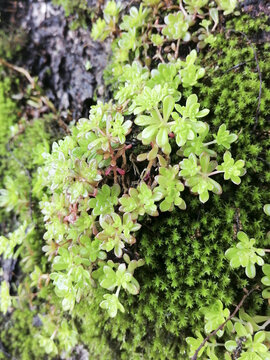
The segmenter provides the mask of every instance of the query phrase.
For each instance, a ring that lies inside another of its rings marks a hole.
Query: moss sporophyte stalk
[[[91,12],[84,1],[61,1],[67,15],[74,14],[77,26],[86,26],[88,17],[93,20],[91,33],[94,40],[103,41],[110,37],[112,52],[104,77],[110,99],[100,99],[90,109],[88,118],[82,118],[69,127],[69,135],[54,141],[44,135],[35,148],[35,156],[28,160],[22,156],[21,179],[14,173],[8,173],[1,182],[0,205],[17,216],[19,226],[0,237],[0,253],[5,258],[18,258],[24,272],[23,282],[18,286],[4,279],[1,286],[1,311],[13,319],[11,335],[16,340],[23,324],[15,322],[29,300],[34,311],[25,313],[27,333],[32,339],[19,350],[10,346],[10,351],[23,359],[39,356],[69,358],[78,344],[84,344],[92,359],[238,359],[265,360],[269,359],[269,253],[267,235],[267,220],[269,196],[269,172],[267,168],[270,153],[265,119],[270,101],[269,76],[261,83],[257,73],[258,53],[260,70],[264,75],[269,71],[267,44],[256,45],[256,58],[250,48],[248,31],[256,32],[259,24],[268,29],[267,21],[247,18],[241,14],[239,3],[235,0],[214,1],[202,0],[166,1],[144,0],[130,6],[110,0]],[[20,157],[16,138],[22,135],[14,130],[12,151],[16,159]],[[230,38],[226,32],[218,33],[225,27],[236,28]],[[261,87],[260,112],[256,112],[256,100]],[[36,327],[31,324],[36,316],[43,325]],[[242,70],[232,68],[246,59]],[[2,332],[5,345],[9,332]],[[35,129],[24,132],[34,135]],[[27,181],[30,170],[32,182]],[[16,105],[11,103],[10,114]]]

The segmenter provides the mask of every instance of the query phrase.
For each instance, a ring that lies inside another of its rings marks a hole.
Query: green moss
[[[6,157],[6,146],[7,140],[10,136],[10,128],[17,120],[17,107],[16,102],[11,99],[11,90],[13,82],[10,77],[1,76],[0,81],[0,188],[4,187],[3,186],[4,175],[4,170],[7,166]],[[2,228],[7,227],[6,222],[7,221],[6,216],[4,209],[0,208],[0,223]],[[0,69],[1,72],[1,66]]]
[[[30,204],[32,220],[35,225],[33,232],[29,235],[20,248],[20,264],[16,272],[16,277],[12,278],[11,289],[11,295],[18,295],[18,304],[16,310],[0,319],[1,344],[7,353],[13,357],[22,360],[28,360],[38,358],[44,358],[44,349],[40,348],[36,335],[40,330],[32,325],[33,317],[39,312],[29,308],[29,300],[32,296],[30,274],[34,269],[35,265],[39,266],[42,271],[46,273],[47,258],[43,256],[42,248],[43,226],[43,220],[38,205],[38,200],[32,193],[32,187],[35,181],[37,166],[42,162],[41,153],[48,149],[51,136],[52,115],[46,115],[41,118],[27,121],[19,116],[23,104],[12,100],[12,94],[18,90],[16,78],[5,76],[0,80],[0,188],[4,188],[10,179],[14,182],[19,201],[10,213],[4,208],[0,208],[0,231],[2,236],[15,230],[24,220],[31,221],[29,209]],[[0,359],[7,359],[6,354],[0,350]],[[0,277],[2,281],[2,271]]]
[[[87,0],[53,0],[54,5],[61,5],[63,8],[67,17],[70,16],[72,21],[71,24],[71,28],[75,30],[79,27],[86,27],[87,25],[87,21],[90,19],[93,9],[89,7],[88,2]]]
[[[17,265],[10,283],[11,296],[16,296],[13,303],[15,310],[0,317],[0,359],[7,359],[9,354],[13,359],[28,360],[39,358],[48,358],[38,342],[36,335],[40,332],[40,328],[33,326],[34,317],[38,314],[38,310],[42,312],[38,302],[30,289],[31,280],[29,275],[37,264],[45,274],[47,258],[43,256],[42,246],[43,228],[43,220],[38,205],[38,200],[32,193],[32,187],[35,182],[37,166],[42,163],[42,152],[49,150],[49,145],[52,135],[53,115],[45,115],[41,118],[33,119],[29,116],[27,101],[29,94],[23,88],[23,81],[17,77],[15,72],[7,71],[5,67],[0,67],[0,189],[5,188],[10,182],[14,182],[19,201],[13,209],[8,213],[5,208],[0,207],[0,235],[4,235],[17,229],[24,220],[31,222],[29,204],[32,211],[32,220],[35,225],[33,231],[19,248],[21,261]],[[11,30],[8,34],[0,30],[0,56],[10,61],[18,54],[25,39],[24,33]],[[19,93],[24,95],[21,100],[16,100],[14,95]],[[3,280],[3,270],[0,268],[0,281]],[[29,300],[33,300],[32,304],[29,309]],[[25,118],[21,117],[23,112]]]
[[[16,102],[11,99],[11,85],[12,85],[10,77],[6,77],[0,81],[0,156],[3,157],[6,152],[5,146],[6,140],[10,135],[10,126],[16,122],[17,116],[17,109]]]
[[[31,201],[31,206],[35,206],[35,199],[33,199],[32,188],[35,181],[37,167],[42,161],[42,153],[49,150],[49,146],[50,134],[48,125],[52,119],[50,116],[45,117],[27,122],[23,119],[13,126],[14,135],[11,134],[10,127],[6,125],[6,136],[1,142],[2,151],[1,156],[1,173],[3,176],[1,179],[0,188],[5,188],[8,184],[8,182],[13,181],[17,190],[18,196],[18,201],[12,210],[19,216],[21,221],[25,220],[29,215],[29,201]],[[10,114],[11,109],[7,109],[6,116],[18,121],[18,119],[13,117],[16,112]]]
[[[0,80],[0,189],[5,188],[12,181],[16,189],[18,200],[12,211],[12,215],[4,208],[0,207],[0,211],[1,235],[5,235],[9,232],[14,231],[19,225],[19,223],[29,219],[29,205],[32,211],[31,215],[35,224],[35,230],[33,234],[29,239],[28,250],[21,253],[29,258],[27,262],[25,258],[24,265],[25,271],[33,268],[34,264],[42,264],[46,263],[46,258],[42,256],[42,252],[43,220],[38,205],[38,199],[34,195],[32,189],[36,179],[36,170],[43,160],[42,153],[49,150],[49,146],[52,136],[53,115],[45,115],[41,118],[31,120],[27,121],[19,116],[23,104],[12,100],[12,93],[18,90],[17,78],[5,76]],[[32,255],[29,257],[29,250]]]
[[[39,345],[38,340],[35,336],[38,332],[38,328],[33,326],[33,320],[36,313],[35,311],[31,311],[26,307],[22,310],[18,309],[14,311],[10,320],[4,319],[2,320],[6,320],[4,325],[0,323],[1,327],[1,341],[4,348],[7,353],[12,356],[21,360],[41,359],[44,358],[43,350],[41,350]],[[0,359],[7,359],[6,355],[0,351]]]
[[[26,43],[27,39],[27,37],[26,33],[23,29],[19,28],[20,29],[13,27],[15,26],[9,26],[8,31],[2,24],[2,29],[0,29],[0,57],[5,59],[9,61],[14,58],[14,57],[19,55],[20,51]]]

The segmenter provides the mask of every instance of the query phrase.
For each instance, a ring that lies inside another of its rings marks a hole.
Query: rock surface
[[[87,116],[90,106],[93,102],[94,91],[98,88],[102,96],[102,74],[107,62],[110,50],[110,42],[99,43],[92,40],[90,36],[90,29],[86,29],[70,30],[70,21],[66,18],[62,8],[53,5],[51,1],[26,0],[17,2],[9,21],[11,25],[16,23],[16,27],[20,27],[28,34],[28,42],[23,51],[23,55],[18,65],[22,66],[28,70],[32,76],[38,76],[41,87],[45,89],[46,94],[56,107],[64,114],[70,112],[69,120],[76,120],[82,116]],[[86,69],[86,63],[90,64],[90,70]],[[5,14],[4,6],[1,11]],[[7,20],[8,15],[4,16]],[[7,5],[6,9],[11,7]]]

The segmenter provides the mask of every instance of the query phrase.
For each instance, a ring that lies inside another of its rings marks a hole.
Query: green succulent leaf
[[[186,342],[188,343],[189,347],[189,355],[190,357],[193,356],[195,352],[201,344],[202,343],[204,339],[200,332],[198,331],[196,331],[196,338],[190,337],[186,338]],[[198,354],[199,358],[203,353],[206,348],[207,344],[208,343],[206,343],[199,352]]]
[[[202,127],[202,132],[197,130],[195,131],[199,134],[196,134],[192,140],[187,139],[185,145],[183,145],[179,152],[178,152],[180,156],[183,156],[187,157],[192,153],[196,154],[194,155],[200,156],[202,153],[206,153],[213,157],[216,157],[216,152],[208,148],[208,145],[205,144],[204,141],[207,136],[209,132],[209,127],[210,126],[206,125]]]
[[[140,126],[147,126],[137,138],[141,139],[143,144],[149,144],[154,141],[166,154],[170,153],[171,149],[168,138],[169,130],[168,120],[173,110],[175,102],[172,96],[166,96],[163,101],[163,117],[159,112],[158,108],[150,111],[151,116],[141,115],[136,118],[135,123]]]
[[[60,248],[58,252],[59,255],[55,257],[53,261],[53,265],[52,265],[54,270],[57,271],[69,269],[73,262],[73,260],[71,254],[68,250],[64,248]]]
[[[236,246],[229,249],[225,252],[225,256],[230,260],[230,265],[232,268],[245,267],[246,271],[246,275],[250,278],[254,278],[256,274],[255,263],[261,266],[265,263],[261,256],[264,256],[265,254],[264,250],[260,249],[254,247],[255,239],[249,239],[247,235],[243,232],[238,232],[237,237],[240,242],[237,243]]]
[[[220,325],[224,323],[227,318],[228,318],[230,313],[228,309],[223,309],[223,305],[221,301],[217,300],[214,304],[209,306],[210,307],[203,307],[201,310],[204,316],[205,320],[205,331],[207,334],[218,328]],[[219,337],[223,335],[224,330],[220,330],[216,333]]]
[[[172,112],[174,108],[175,104],[175,102],[172,96],[166,96],[164,100],[163,101],[163,121],[167,123]]]
[[[97,234],[96,238],[102,242],[101,247],[102,250],[106,250],[108,252],[114,249],[114,252],[117,257],[121,257],[124,246],[124,242],[132,244],[136,241],[134,237],[131,233],[139,230],[141,226],[140,224],[134,222],[130,213],[125,213],[122,219],[117,213],[113,213],[110,215],[101,215],[99,219],[99,223],[103,230]]]
[[[3,258],[6,259],[13,258],[17,258],[20,252],[20,246],[29,239],[30,240],[31,239],[31,235],[34,229],[32,226],[28,225],[26,221],[24,223],[19,226],[16,230],[11,233],[8,234],[7,237],[3,236],[0,236],[0,255],[3,255]],[[15,249],[19,246],[17,250]]]
[[[248,335],[248,333],[246,329],[243,324],[239,323],[241,322],[236,322],[234,326],[236,332],[238,336],[239,337],[243,337]]]
[[[102,308],[107,309],[110,317],[115,317],[118,309],[124,313],[124,308],[120,303],[118,299],[118,295],[121,287],[123,287],[125,290],[134,295],[138,294],[139,290],[139,285],[137,281],[133,276],[133,272],[136,267],[142,265],[137,262],[130,272],[130,263],[128,269],[124,263],[119,264],[117,269],[115,272],[112,267],[114,265],[112,262],[111,266],[106,265],[101,268],[102,272],[99,276],[100,285],[108,290],[113,291],[117,286],[117,293],[109,296],[109,294],[104,295],[104,299],[107,301],[103,301],[100,305]]]
[[[120,9],[121,11],[121,6],[119,6],[119,4],[114,1],[108,1],[104,9],[104,15],[106,20],[110,20],[110,17],[117,17],[119,13]],[[106,17],[107,14],[107,19]]]
[[[171,126],[170,130],[176,135],[176,139],[177,145],[181,147],[181,146],[185,145],[188,140],[195,140],[196,134],[202,134],[206,133],[207,129],[207,125],[201,121],[197,121],[197,119],[207,115],[210,110],[206,109],[199,111],[199,103],[197,103],[197,97],[194,93],[188,97],[186,102],[186,106],[181,106],[177,104],[175,107],[178,112],[182,115],[180,117],[176,112],[172,113],[172,116],[175,121],[171,123],[170,122]],[[204,146],[201,139],[201,149]]]
[[[251,336],[248,337],[246,342],[245,343],[244,348],[245,348],[241,353],[240,359],[243,360],[268,360],[269,358],[269,352],[267,346],[261,343],[265,341],[266,333],[263,331],[259,331],[254,335],[253,339]]]
[[[111,318],[114,318],[117,314],[118,310],[120,310],[123,314],[125,311],[125,310],[123,306],[120,302],[118,298],[115,294],[106,294],[103,296],[104,300],[100,303],[100,307],[103,309],[107,310],[108,314]]]
[[[47,354],[56,355],[58,352],[57,346],[54,342],[53,339],[47,338],[46,337],[39,334],[38,339],[40,347],[44,349],[46,353]]]
[[[201,15],[203,14],[203,11],[201,9],[208,4],[208,0],[184,0],[185,6],[189,14],[197,14],[197,13]]]
[[[122,21],[120,25],[120,29],[128,31],[129,29],[142,27],[145,23],[146,18],[148,14],[149,10],[141,5],[140,6],[138,10],[134,5],[130,9],[129,15],[124,15]]]
[[[197,57],[197,55],[196,50],[192,50],[188,56],[186,57],[186,61],[181,61],[181,68],[179,72],[181,79],[182,84],[184,88],[191,87],[197,85],[199,79],[203,77],[205,73],[205,69],[195,64]]]
[[[155,85],[152,89],[149,87],[145,86],[142,92],[134,98],[132,105],[130,108],[130,112],[131,111],[136,115],[145,111],[150,111],[157,107],[158,107],[159,103],[164,99],[167,94],[167,89],[163,87],[163,89],[159,83],[159,85]]]
[[[180,175],[184,177],[186,186],[190,187],[193,193],[198,193],[200,201],[204,203],[209,200],[209,190],[217,194],[222,194],[222,189],[219,183],[218,183],[210,177],[213,171],[217,166],[217,161],[210,161],[210,156],[206,153],[202,153],[200,157],[199,162],[194,154],[191,154],[188,159],[184,159],[180,164],[180,167],[184,170],[181,170]]]
[[[243,160],[239,160],[235,162],[233,158],[231,157],[231,153],[227,151],[226,151],[223,157],[224,161],[222,164],[217,167],[217,170],[222,171],[224,171],[224,179],[227,180],[231,179],[236,185],[239,185],[241,181],[240,177],[244,175],[246,171],[245,171],[244,167],[245,163]]]
[[[181,161],[179,165],[180,165],[181,170],[179,174],[181,176],[185,178],[195,176],[200,170],[200,168],[198,164],[198,160],[196,156],[192,153],[191,153],[188,158]]]
[[[263,272],[265,275],[261,280],[261,281],[265,286],[269,286],[265,289],[263,291],[262,296],[267,299],[269,299],[270,297],[270,266],[269,264],[264,264],[262,268]]]
[[[117,113],[114,118],[112,124],[112,128],[110,131],[111,135],[117,138],[118,141],[119,139],[120,144],[124,144],[126,140],[126,137],[125,137],[130,131],[131,125],[132,127],[132,123],[130,120],[124,121],[124,117],[119,113]]]
[[[270,216],[270,204],[266,204],[266,206],[265,204],[263,209],[265,213],[269,216]]]
[[[197,101],[198,99],[197,95],[193,94],[187,98],[185,106],[176,105],[175,107],[176,109],[183,117],[188,119],[192,121],[196,121],[199,118],[204,117],[209,113],[209,109],[206,109],[200,110],[199,111],[200,105]]]
[[[226,15],[231,14],[234,10],[237,4],[237,0],[216,0],[216,1],[220,8],[224,11],[224,15]]]
[[[167,89],[168,95],[171,95],[174,99],[175,101],[179,101],[181,97],[181,93],[178,90],[179,85],[181,81],[180,77],[178,74],[177,70],[177,65],[172,63],[166,64],[160,63],[162,64],[159,64],[157,69],[153,69],[151,72],[151,78],[148,80],[146,85],[150,87],[150,88],[154,88],[155,86],[160,85],[164,88]]]
[[[156,46],[160,46],[162,45],[164,41],[164,37],[159,34],[152,34],[151,37],[151,42]]]
[[[160,204],[160,210],[163,212],[168,211],[172,211],[175,205],[181,209],[185,209],[186,205],[184,201],[180,196],[180,192],[184,190],[184,186],[178,177],[179,166],[175,165],[174,167],[164,168],[160,168],[159,171],[160,175],[155,178],[159,185],[154,189],[154,193],[158,198],[164,200]]]
[[[231,352],[235,350],[237,346],[237,342],[233,340],[228,340],[230,341],[226,341],[225,345],[226,351],[227,349],[230,353]]]
[[[175,13],[167,15],[164,20],[166,26],[163,28],[162,33],[164,35],[169,39],[175,39],[173,40],[181,39],[186,42],[190,40],[190,34],[188,31],[189,27],[189,23],[188,22],[185,18],[183,13],[181,12],[177,12],[179,13]]]
[[[114,212],[114,206],[117,205],[118,201],[118,197],[120,193],[120,187],[118,184],[112,185],[114,186],[110,188],[109,186],[105,184],[102,187],[94,198],[89,201],[89,207],[93,209],[92,214],[96,216],[99,215],[105,215]]]
[[[90,262],[94,263],[97,259],[104,260],[105,260],[107,256],[105,252],[101,250],[101,243],[98,239],[94,239],[92,242],[88,236],[82,235],[80,238],[80,244],[82,245],[80,248],[80,256],[86,259],[90,259]]]
[[[226,125],[224,124],[222,124],[219,129],[217,135],[213,135],[216,139],[218,145],[222,145],[223,146],[227,149],[229,149],[231,143],[236,141],[238,137],[237,136],[236,134],[230,134],[228,130],[226,130]]]
[[[176,142],[179,147],[180,147],[186,144],[187,140],[193,140],[195,136],[194,131],[193,124],[181,117],[176,115],[176,113],[174,113],[174,118],[175,120],[170,129],[176,136]]]
[[[111,30],[107,29],[107,25],[104,19],[98,18],[96,22],[93,25],[93,27],[91,32],[91,36],[94,40],[98,40],[102,41],[106,39],[109,35]]]
[[[158,195],[153,192],[149,186],[147,186],[145,182],[141,182],[137,188],[138,189],[130,188],[129,191],[129,195],[123,195],[119,200],[121,205],[119,209],[120,211],[125,212],[131,213],[132,219],[137,219],[139,215],[143,215],[146,213],[152,216],[158,216],[157,206],[155,202],[161,199]]]

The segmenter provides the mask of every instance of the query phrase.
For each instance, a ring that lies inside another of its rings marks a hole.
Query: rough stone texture
[[[248,13],[253,16],[257,16],[260,13],[267,15],[270,15],[270,4],[269,0],[244,0],[240,5],[242,9],[242,11]]]
[[[65,16],[62,8],[54,6],[50,1],[27,0],[25,1],[18,1],[10,19],[10,23],[24,29],[28,35],[28,43],[25,49],[19,65],[28,69],[32,76],[38,76],[41,87],[45,89],[47,95],[54,104],[56,108],[65,113],[68,109],[71,115],[70,119],[76,120],[82,116],[87,116],[91,104],[95,89],[98,88],[100,96],[102,93],[102,74],[107,62],[110,49],[110,41],[102,43],[94,42],[90,37],[90,29],[80,29],[73,31],[69,29],[69,21]],[[92,66],[90,70],[86,71],[85,64],[89,60]]]
[[[67,360],[89,360],[89,352],[85,349],[83,345],[79,345],[75,347],[74,351],[74,355]]]

